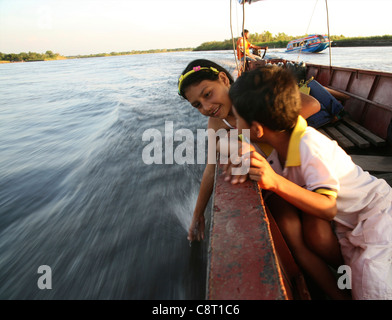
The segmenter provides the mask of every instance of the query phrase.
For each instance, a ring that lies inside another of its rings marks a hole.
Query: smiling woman
[[[188,100],[192,106],[196,108],[202,114],[209,117],[208,124],[208,128],[217,131],[221,129],[229,130],[236,126],[236,121],[231,108],[232,104],[228,95],[230,85],[234,82],[232,77],[226,69],[219,65],[211,61],[203,59],[191,61],[183,71],[179,79],[178,86],[179,95]],[[211,163],[207,163],[204,172],[197,201],[188,235],[189,241],[204,239],[204,230],[205,226],[204,211],[212,193],[214,180],[215,164]]]

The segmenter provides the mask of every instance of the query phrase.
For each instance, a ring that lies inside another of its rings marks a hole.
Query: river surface
[[[234,56],[231,51],[215,52],[180,52],[26,63],[2,64],[0,68],[0,299],[204,299],[206,278],[207,241],[190,245],[186,239],[187,231],[195,205],[204,165],[196,156],[204,155],[204,149],[195,140],[197,129],[206,129],[207,120],[177,95],[177,78],[187,63],[196,58],[207,58],[223,65],[233,72],[235,68]],[[392,47],[332,48],[332,61],[334,65],[392,72]],[[154,133],[156,146],[162,146],[161,163],[148,164],[142,153],[152,144],[147,133]],[[299,61],[329,64],[328,50],[320,54],[302,54]],[[169,160],[177,149],[179,155],[183,149],[194,151],[195,164]],[[297,54],[286,54],[281,50],[270,49],[270,54],[293,60],[297,60]],[[178,141],[172,141],[175,133],[182,138]]]

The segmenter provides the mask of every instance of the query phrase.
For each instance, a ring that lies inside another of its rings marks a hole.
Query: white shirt
[[[361,221],[378,212],[392,205],[392,189],[384,180],[378,179],[354,164],[350,156],[333,141],[316,130],[307,126],[306,120],[300,117],[290,139],[287,159],[284,168],[277,169],[274,165],[275,171],[296,184],[308,190],[323,194],[335,196],[337,200],[337,214],[334,220],[352,229]],[[277,154],[276,149],[272,152]]]

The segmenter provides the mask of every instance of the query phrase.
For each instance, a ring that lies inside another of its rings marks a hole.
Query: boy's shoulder
[[[331,161],[335,162],[334,158],[338,153],[344,157],[345,153],[343,150],[339,150],[340,148],[337,143],[315,129],[311,127],[307,127],[303,134],[299,143],[299,152],[301,159],[307,158],[311,158],[315,157],[321,160],[323,159],[326,161]]]
[[[305,130],[303,135],[301,139],[301,144],[307,145],[309,149],[318,149],[325,150],[329,148],[335,148],[338,146],[336,142],[336,141],[331,140],[331,139],[312,127],[308,126]]]
[[[324,154],[328,159],[328,153],[337,148],[337,144],[324,135],[313,128],[308,126],[305,120],[301,117],[299,117],[296,125],[290,136],[289,144],[287,154],[287,158],[286,165],[291,166],[298,166],[302,163],[304,158],[308,159],[312,157],[316,157],[325,158]]]
[[[309,161],[313,163],[314,161],[318,162],[322,162],[327,164],[331,167],[337,168],[341,166],[346,168],[351,167],[355,165],[352,161],[351,157],[340,147],[336,141],[331,139],[312,127],[307,127],[301,139],[299,147],[299,152],[302,160],[306,160],[305,162]]]

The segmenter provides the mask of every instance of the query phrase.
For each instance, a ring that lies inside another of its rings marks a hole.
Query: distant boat
[[[312,53],[320,52],[324,50],[329,46],[332,41],[329,40],[327,36],[323,35],[313,34],[315,35],[309,35],[309,36],[293,40],[288,43],[286,50],[286,52],[296,52],[298,51]]]

